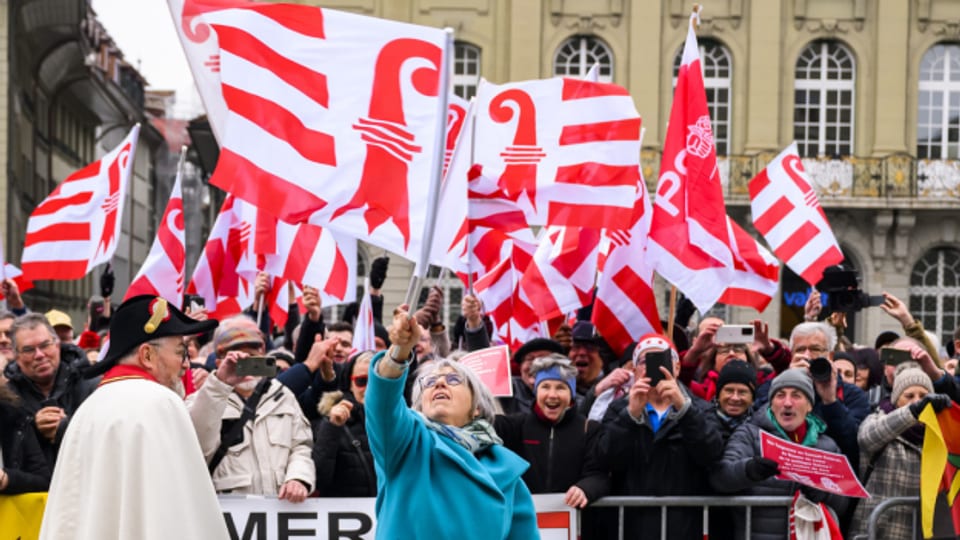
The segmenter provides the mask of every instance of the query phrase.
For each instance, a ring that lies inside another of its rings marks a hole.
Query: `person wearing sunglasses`
[[[445,359],[437,360],[421,369],[413,386],[412,409],[403,400],[403,389],[421,330],[404,305],[395,311],[390,331],[392,346],[372,358],[365,403],[367,433],[378,476],[376,538],[486,540],[539,538],[532,496],[521,478],[529,464],[504,446],[492,427],[495,414],[494,398],[473,372],[461,364]]]
[[[312,423],[314,438],[313,459],[316,469],[317,493],[322,497],[376,497],[376,475],[366,431],[364,406],[370,362],[374,355],[373,351],[364,351],[354,355],[345,365],[340,377],[341,390],[324,392],[317,406],[318,417]]]

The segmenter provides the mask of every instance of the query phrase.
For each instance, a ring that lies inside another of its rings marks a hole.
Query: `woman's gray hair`
[[[473,370],[463,364],[446,359],[439,359],[418,369],[416,373],[417,380],[413,387],[411,399],[411,407],[418,412],[422,412],[422,397],[424,389],[422,379],[439,371],[443,368],[448,368],[462,376],[471,392],[472,397],[471,410],[479,410],[479,416],[492,423],[494,422],[497,408],[495,404],[495,399],[491,392],[480,380]]]
[[[835,349],[837,341],[837,337],[836,332],[833,327],[826,323],[822,322],[804,322],[795,326],[792,331],[790,337],[790,347],[792,351],[795,345],[795,340],[799,337],[805,337],[820,333],[824,335],[827,341],[827,348],[828,352]]]
[[[578,373],[571,361],[568,357],[557,353],[551,353],[551,354],[535,359],[530,368],[531,374],[535,377],[537,373],[544,370],[548,370],[555,367],[558,368],[561,376],[565,381],[576,377]]]

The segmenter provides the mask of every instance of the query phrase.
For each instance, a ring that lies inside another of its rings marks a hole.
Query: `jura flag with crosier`
[[[430,175],[442,165],[437,143],[437,125],[446,113],[438,86],[446,35],[442,30],[302,5],[186,2],[181,18],[194,6],[190,27],[195,35],[215,40],[220,92],[225,109],[220,136],[221,154],[210,182],[289,223],[309,222],[360,237],[375,245],[414,258],[425,229]],[[215,77],[197,77],[198,84],[215,84]],[[210,4],[235,6],[221,10]]]
[[[28,279],[72,280],[81,278],[96,266],[109,261],[116,250],[121,231],[122,213],[130,176],[133,168],[140,127],[138,123],[120,144],[101,159],[70,175],[43,201],[38,205],[29,218],[21,263],[24,274]]]
[[[498,180],[499,196],[516,203],[524,212],[530,225],[561,225],[565,226],[629,228],[638,174],[641,120],[626,89],[617,85],[586,80],[559,78],[495,85],[482,80],[476,97],[475,162],[483,166],[484,174]]]
[[[168,204],[159,224],[153,244],[147,257],[127,291],[124,300],[144,294],[162,297],[175,306],[182,308],[185,279],[185,237],[183,203],[181,188],[182,167],[178,172]]]
[[[749,182],[749,190],[754,226],[764,237],[777,257],[809,284],[814,285],[819,282],[826,267],[842,263],[844,258],[810,181],[803,167],[796,143],[792,143],[763,170]]]
[[[665,138],[647,251],[655,262],[656,271],[683,292],[704,313],[713,305],[733,278],[733,262],[713,134],[707,105],[696,36],[693,29],[694,15],[691,19],[677,80],[669,122]]]

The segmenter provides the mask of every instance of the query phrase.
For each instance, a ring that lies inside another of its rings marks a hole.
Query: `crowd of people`
[[[817,292],[806,302],[805,319],[783,340],[771,337],[765,322],[752,320],[753,342],[722,342],[719,329],[737,322],[706,317],[691,331],[644,335],[622,355],[614,354],[588,320],[571,321],[550,338],[535,338],[512,353],[513,397],[497,399],[458,358],[491,345],[490,328],[474,295],[463,297],[461,319],[450,332],[441,322],[443,292],[434,287],[420,309],[397,308],[387,328],[382,322],[385,257],[372,264],[371,287],[377,338],[375,350],[352,350],[354,309],[337,322],[325,321],[317,289],[303,288],[303,316],[292,306],[286,328],[274,329],[267,315],[257,325],[255,311],[215,322],[202,309],[182,312],[158,298],[136,297],[112,311],[107,290],[76,339],[70,317],[58,311],[31,313],[11,280],[3,284],[8,310],[0,319],[0,495],[46,491],[53,477],[44,531],[80,531],[85,518],[74,503],[82,490],[102,484],[96,468],[111,465],[124,473],[129,491],[162,475],[191,475],[200,492],[269,495],[298,504],[309,497],[377,497],[378,528],[406,538],[535,538],[537,524],[530,494],[561,492],[567,505],[581,510],[581,533],[584,540],[617,538],[618,512],[589,505],[603,496],[802,495],[826,507],[850,538],[864,533],[870,511],[887,498],[919,495],[923,427],[917,419],[928,405],[938,412],[960,401],[957,365],[896,297],[885,293],[881,309],[899,323],[901,332],[883,332],[872,345],[855,345],[845,338],[842,313],[823,313]],[[777,478],[781,465],[761,454],[760,433],[846,456],[872,497],[860,501]],[[623,538],[660,538],[664,522],[669,538],[701,538],[707,524],[712,538],[743,538],[747,522],[743,510],[712,508],[705,524],[702,509],[674,507],[662,517],[660,508],[626,508]],[[749,526],[752,538],[784,538],[789,528],[786,508],[754,508]],[[878,524],[881,538],[919,537],[910,507],[885,511]],[[151,519],[184,524],[184,516],[209,510],[214,498],[177,492],[178,502]],[[250,356],[272,356],[280,370],[275,377],[240,376],[237,366]],[[162,451],[196,453],[196,458],[178,460],[175,474],[151,461]],[[896,365],[880,363],[882,350],[901,351],[908,359]],[[102,514],[125,492],[103,498],[91,511]],[[124,453],[109,447],[125,429],[138,433],[122,442]],[[172,389],[160,396],[142,386],[149,381]],[[161,429],[136,416],[142,416],[163,419]],[[163,505],[158,497],[144,511]],[[86,538],[102,533],[92,526]],[[101,351],[109,327],[109,345]]]

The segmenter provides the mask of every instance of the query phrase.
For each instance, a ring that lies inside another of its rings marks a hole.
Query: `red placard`
[[[462,357],[459,362],[472,369],[495,397],[512,397],[512,388],[510,372],[510,357],[508,347],[504,345],[474,351]]]
[[[809,448],[769,434],[761,429],[761,456],[778,462],[781,473],[774,478],[795,482],[824,491],[857,498],[869,498],[870,496],[855,474],[846,456],[814,448]]]

